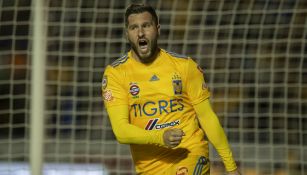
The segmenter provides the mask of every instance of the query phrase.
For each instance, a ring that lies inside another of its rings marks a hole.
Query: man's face
[[[156,53],[157,49],[157,40],[160,33],[160,26],[154,22],[153,18],[151,14],[147,12],[142,12],[144,13],[135,14],[131,14],[128,18],[128,25],[126,30],[126,34],[132,48],[132,53],[135,58],[144,63],[148,63],[153,61],[154,59],[154,54]]]

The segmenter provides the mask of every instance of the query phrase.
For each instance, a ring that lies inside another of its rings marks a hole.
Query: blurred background
[[[100,85],[104,68],[130,49],[124,35],[124,13],[126,6],[133,2],[141,2],[148,3],[155,7],[160,18],[161,27],[160,46],[167,50],[187,55],[195,59],[205,71],[205,75],[212,94],[211,100],[227,135],[240,169],[244,175],[307,175],[307,0],[301,0],[137,0],[44,0],[46,39],[46,95],[42,97],[46,104],[44,115],[44,174],[76,174],[82,171],[82,174],[135,174],[128,146],[119,144],[115,139],[101,99]],[[33,46],[33,10],[31,0],[0,0],[0,175],[21,174],[28,174],[30,136],[31,104],[31,81]],[[210,147],[212,167],[212,174],[223,174],[224,168],[216,152]]]

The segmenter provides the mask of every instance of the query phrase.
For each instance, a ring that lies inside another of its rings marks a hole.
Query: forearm
[[[195,109],[198,116],[199,121],[202,128],[205,132],[209,140],[215,148],[221,157],[227,171],[232,171],[237,169],[237,167],[232,155],[226,136],[221,125],[220,124],[218,119],[211,107],[209,100],[208,99],[194,106]]]
[[[109,116],[113,131],[115,135],[118,142],[125,144],[154,144],[163,145],[163,135],[162,131],[158,130],[149,131],[138,127],[129,123],[128,115],[129,117],[128,107],[125,105],[119,105],[121,106],[116,106],[107,108],[107,111]]]

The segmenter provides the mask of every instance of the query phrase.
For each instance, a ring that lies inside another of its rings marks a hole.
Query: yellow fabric
[[[205,158],[206,157],[194,156],[189,156],[189,157],[173,165],[168,169],[164,172],[161,174],[166,175],[210,175],[210,166],[209,159]]]
[[[139,63],[131,56],[131,52],[116,61],[105,69],[102,85],[102,93],[105,106],[108,112],[113,129],[117,139],[122,143],[130,144],[133,158],[138,174],[159,174],[173,165],[192,155],[208,157],[208,144],[204,137],[204,132],[199,126],[196,114],[193,105],[201,102],[210,96],[209,92],[205,85],[203,74],[197,67],[197,65],[192,59],[171,53],[161,49],[157,58],[152,64],[147,65]],[[181,143],[176,147],[172,149],[161,146],[161,132],[170,128],[179,128],[183,130],[185,134]]]
[[[220,124],[218,119],[215,113],[212,109],[209,101],[208,99],[194,106],[195,110],[196,110],[201,127],[203,128],[209,140],[213,145],[221,157],[227,171],[232,171],[236,169],[237,169],[236,164],[234,160],[225,134],[223,129]]]
[[[118,106],[113,106],[107,109],[108,114],[109,114],[112,127],[114,133],[119,143],[126,144],[158,144],[162,146],[164,145],[163,140],[163,134],[162,130],[158,130],[150,131],[142,129],[136,126],[129,123],[129,116],[128,109],[127,105],[120,105]]]

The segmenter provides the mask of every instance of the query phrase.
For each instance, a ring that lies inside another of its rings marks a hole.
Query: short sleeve
[[[206,84],[204,76],[204,72],[199,65],[196,64],[193,60],[189,58],[188,62],[187,75],[187,93],[190,100],[193,105],[195,105],[210,97],[210,93],[207,85]]]
[[[123,81],[124,83],[124,77],[120,72],[120,71],[116,69],[111,66],[107,66],[107,68],[105,70],[102,80],[102,88],[101,86],[102,92],[102,96],[105,106],[108,107],[112,106],[128,104],[127,97],[127,93],[124,87]]]

